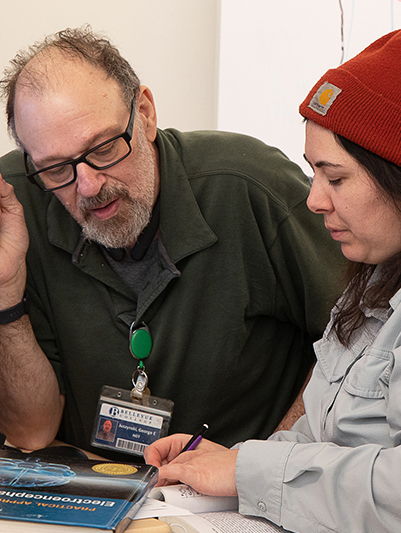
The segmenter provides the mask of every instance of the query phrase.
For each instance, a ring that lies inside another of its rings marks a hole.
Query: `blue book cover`
[[[105,461],[66,456],[37,456],[9,449],[0,451],[0,519],[16,520],[113,530],[119,533],[125,530],[150,490],[157,482],[158,468],[148,465]]]

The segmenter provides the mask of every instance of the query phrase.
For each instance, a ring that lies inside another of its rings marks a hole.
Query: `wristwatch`
[[[20,318],[28,312],[28,302],[27,293],[25,290],[23,298],[20,302],[11,308],[0,311],[0,324],[2,325],[12,323]]]

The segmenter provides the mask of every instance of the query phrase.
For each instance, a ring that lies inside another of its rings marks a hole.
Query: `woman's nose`
[[[319,180],[313,179],[312,184],[309,195],[307,199],[307,205],[309,209],[313,212],[318,214],[330,212],[333,208],[330,196],[329,195]]]

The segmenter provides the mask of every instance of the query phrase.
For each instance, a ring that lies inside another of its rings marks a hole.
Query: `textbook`
[[[242,516],[238,512],[238,497],[216,497],[204,495],[196,491],[184,483],[152,489],[149,494],[149,498],[160,500],[176,507],[176,513],[172,515],[159,516],[159,520],[169,524],[173,533],[230,533],[234,532],[239,533],[285,533],[284,529],[263,518]],[[185,513],[179,514],[181,508]]]
[[[152,487],[157,483],[158,469],[150,465],[114,462],[70,456],[28,454],[12,449],[0,449],[0,531],[23,531],[22,522],[40,523],[40,531],[56,531],[64,529],[68,532],[70,528],[50,527],[50,524],[57,526],[75,526],[73,531],[86,531],[90,528],[121,533],[127,528]],[[2,528],[7,522],[7,529]]]
[[[255,517],[246,517],[234,511],[228,511],[226,512],[215,512],[198,514],[181,516],[170,516],[160,517],[159,520],[168,523],[173,533],[274,533],[291,533],[263,518]]]
[[[166,502],[179,508],[188,510],[194,513],[210,512],[219,511],[238,510],[238,497],[215,497],[202,494],[185,484],[177,484],[166,486],[153,488],[147,497]]]

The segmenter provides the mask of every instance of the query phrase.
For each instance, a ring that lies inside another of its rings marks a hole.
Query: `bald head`
[[[14,98],[17,98],[18,93],[27,94],[31,94],[42,98],[48,92],[53,93],[58,92],[64,88],[69,81],[73,83],[74,79],[79,73],[80,68],[91,70],[91,64],[79,57],[72,57],[55,48],[47,48],[36,55],[31,59],[21,71],[16,81]],[[104,78],[106,79],[107,75],[104,71]]]
[[[119,84],[112,78],[108,78],[104,71],[80,59],[66,57],[56,50],[35,57],[22,72],[16,86],[14,102],[14,126],[20,145],[33,159],[40,168],[52,164],[53,160],[73,158],[86,149],[99,142],[123,131],[130,110],[126,105]],[[76,141],[77,148],[67,152],[67,140]]]

